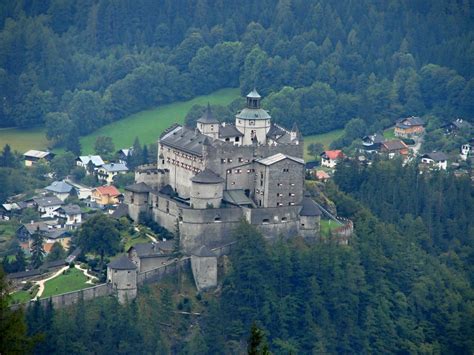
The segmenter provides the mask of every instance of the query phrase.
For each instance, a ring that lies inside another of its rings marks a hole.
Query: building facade
[[[197,127],[192,129],[178,125],[172,126],[163,133],[158,142],[158,164],[140,167],[135,174],[135,184],[126,187],[125,202],[128,206],[130,217],[136,221],[142,213],[146,213],[155,221],[172,232],[179,230],[181,247],[189,252],[203,245],[211,248],[231,241],[232,230],[243,220],[255,225],[269,238],[281,235],[315,237],[319,231],[319,215],[310,217],[314,223],[307,223],[308,216],[304,216],[305,228],[301,228],[301,212],[303,205],[304,175],[303,140],[296,127],[289,130],[271,122],[271,117],[260,105],[261,97],[254,89],[247,97],[247,106],[235,116],[235,124],[222,124],[213,116],[209,106],[203,116],[197,122]]]

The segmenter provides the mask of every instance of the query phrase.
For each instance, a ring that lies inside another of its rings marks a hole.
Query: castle
[[[246,96],[246,107],[235,116],[235,124],[221,123],[214,117],[209,106],[202,117],[198,119],[196,128],[192,129],[179,125],[173,125],[162,134],[158,142],[158,159],[156,165],[140,166],[135,173],[135,184],[126,187],[125,202],[128,206],[129,216],[136,222],[143,213],[173,233],[179,230],[180,246],[188,254],[204,245],[211,248],[232,242],[232,231],[242,219],[259,228],[266,238],[300,235],[307,238],[316,237],[319,232],[320,211],[312,199],[304,194],[304,175],[303,140],[296,126],[290,130],[271,122],[271,117],[267,111],[261,108],[261,96],[254,89]]]

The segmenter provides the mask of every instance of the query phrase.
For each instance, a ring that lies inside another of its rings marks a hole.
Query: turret
[[[261,97],[254,88],[247,96],[247,100],[246,107],[236,115],[235,127],[244,135],[242,145],[248,145],[257,144],[262,145],[266,144],[266,137],[271,125],[271,117],[268,112],[260,108]]]
[[[196,287],[200,291],[208,289],[217,286],[217,258],[215,254],[204,245],[202,245],[191,253],[191,265]]]
[[[223,197],[224,179],[219,176],[209,169],[206,169],[191,178],[191,204],[192,208],[200,209],[213,208],[219,208]]]
[[[321,212],[318,206],[313,200],[307,192],[302,201],[302,207],[299,214],[300,218],[300,222],[299,229],[301,235],[306,238],[315,238],[319,236],[320,228],[320,220]]]
[[[204,113],[197,121],[197,129],[203,134],[213,138],[217,140],[219,133],[219,125],[220,127],[219,121],[213,116],[209,102]]]
[[[118,298],[119,302],[123,304],[136,298],[137,292],[137,266],[125,255],[123,255],[107,265],[107,283],[111,285],[112,288],[115,292]]]

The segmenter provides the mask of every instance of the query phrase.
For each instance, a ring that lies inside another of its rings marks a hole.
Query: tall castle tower
[[[271,126],[271,117],[266,110],[261,109],[260,105],[261,97],[254,88],[247,96],[247,103],[245,108],[236,115],[235,127],[244,135],[242,145],[262,144],[262,145],[266,144],[267,136]]]

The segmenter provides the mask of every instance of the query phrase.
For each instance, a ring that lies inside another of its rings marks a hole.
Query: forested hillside
[[[243,94],[256,86],[267,98],[265,104],[277,121],[290,126],[295,120],[307,135],[343,127],[351,118],[360,117],[372,128],[385,127],[402,115],[434,114],[442,120],[449,120],[454,116],[473,118],[474,86],[473,74],[474,50],[473,10],[471,1],[444,0],[426,1],[339,1],[267,0],[263,1],[233,0],[165,0],[161,1],[131,0],[86,0],[78,2],[59,0],[25,1],[5,1],[0,4],[0,82],[2,101],[0,108],[0,126],[28,127],[46,124],[49,138],[60,145],[71,135],[84,135],[109,122],[149,107],[210,92],[219,88],[240,86]]]
[[[463,180],[453,181],[451,176],[434,178],[437,186],[432,193],[422,196],[423,187],[431,178],[419,177],[420,192],[410,192],[408,188],[380,190],[380,186],[395,184],[399,176],[408,179],[414,168],[391,163],[383,171],[378,166],[357,172],[342,169],[338,174],[339,186],[330,183],[325,192],[337,203],[338,213],[354,220],[356,234],[348,246],[341,246],[329,239],[324,243],[310,245],[298,238],[269,245],[252,225],[242,224],[235,232],[237,242],[224,266],[227,271],[219,290],[203,294],[193,294],[189,287],[182,287],[177,276],[168,282],[140,290],[138,299],[129,305],[119,306],[114,299],[103,299],[60,311],[54,316],[35,307],[29,310],[27,317],[31,335],[43,333],[48,341],[37,346],[36,353],[61,353],[74,349],[74,353],[106,352],[129,353],[230,354],[245,353],[251,327],[254,322],[264,331],[270,350],[275,354],[473,354],[474,298],[472,287],[473,188]],[[432,229],[440,227],[425,220],[432,210],[445,204],[445,213],[439,213],[440,222],[454,229],[442,228],[437,233]],[[364,196],[368,188],[379,191],[380,208],[371,204]],[[368,183],[359,184],[356,174],[364,174]],[[406,203],[407,207],[399,212],[391,208]],[[351,190],[352,197],[339,189]],[[450,195],[439,194],[446,189],[450,190]],[[453,201],[459,201],[457,209],[452,207]],[[354,185],[346,185],[354,179]]]

